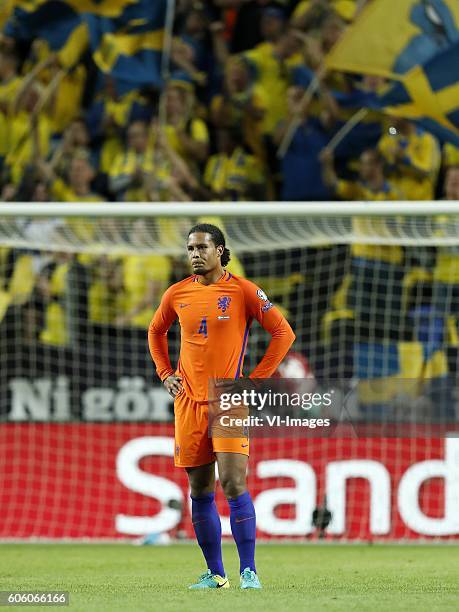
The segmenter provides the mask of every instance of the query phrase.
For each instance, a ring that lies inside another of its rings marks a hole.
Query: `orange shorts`
[[[209,436],[208,409],[208,404],[194,401],[183,392],[175,400],[174,404],[175,424],[175,441],[174,462],[177,467],[196,467],[216,461],[216,452],[228,452],[249,455],[249,439],[245,434],[240,437],[228,437],[228,431],[223,435]]]

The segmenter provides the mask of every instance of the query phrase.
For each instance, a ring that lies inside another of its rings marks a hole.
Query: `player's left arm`
[[[271,336],[271,340],[262,359],[249,376],[251,379],[262,378],[268,378],[274,373],[293,343],[296,337],[289,323],[280,311],[270,302],[265,293],[254,284],[248,281],[244,285],[244,291],[246,307],[246,312],[248,317],[256,319],[260,324]]]

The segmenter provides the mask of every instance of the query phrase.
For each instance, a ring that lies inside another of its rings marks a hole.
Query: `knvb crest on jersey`
[[[226,312],[230,305],[231,299],[231,297],[227,296],[223,296],[218,298],[218,309],[219,309],[224,313]]]

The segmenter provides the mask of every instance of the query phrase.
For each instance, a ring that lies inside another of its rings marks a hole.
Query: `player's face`
[[[223,250],[221,246],[217,247],[215,245],[210,234],[201,232],[191,233],[188,239],[187,246],[188,257],[192,268],[193,273],[202,275],[212,271],[217,267],[220,262],[221,255]]]

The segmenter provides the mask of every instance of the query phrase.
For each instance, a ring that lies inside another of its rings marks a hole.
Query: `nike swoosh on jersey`
[[[189,303],[180,303],[179,306],[179,308],[183,308],[190,305]]]

